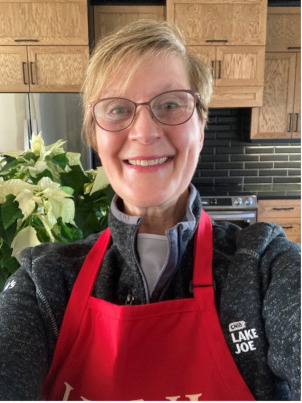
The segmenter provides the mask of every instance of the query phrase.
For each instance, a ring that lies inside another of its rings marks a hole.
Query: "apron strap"
[[[196,231],[195,240],[194,260],[193,279],[193,287],[200,287],[213,286],[212,269],[213,247],[213,236],[212,221],[209,215],[203,210],[202,211],[200,219],[199,224]],[[203,262],[202,270],[197,266],[199,266],[199,262]]]
[[[69,331],[67,332],[60,332],[58,338],[55,357],[60,357],[64,356],[69,352],[76,337],[85,310],[95,282],[96,277],[99,271],[100,266],[111,239],[111,235],[108,227],[100,236],[88,254],[79,273],[71,293],[70,297],[61,328],[63,327]]]

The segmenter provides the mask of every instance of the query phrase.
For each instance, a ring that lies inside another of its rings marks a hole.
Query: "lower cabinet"
[[[284,230],[288,238],[289,239],[296,242],[301,243],[301,199],[275,199],[273,200],[258,200],[258,217],[257,221],[266,222],[273,222],[279,224]]]

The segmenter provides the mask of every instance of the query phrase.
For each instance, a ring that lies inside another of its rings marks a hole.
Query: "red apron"
[[[43,385],[43,399],[52,400],[213,400],[254,400],[252,395],[237,368],[225,340],[216,311],[212,281],[212,225],[209,217],[203,210],[195,241],[193,285],[194,298],[172,300],[142,305],[124,306],[116,305],[90,295],[102,260],[110,241],[110,233],[109,228],[102,234],[88,255],[76,281],[68,304],[59,336],[52,365]]]

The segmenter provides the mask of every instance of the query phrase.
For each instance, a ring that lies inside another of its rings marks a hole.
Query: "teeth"
[[[168,157],[164,157],[162,158],[151,160],[128,160],[128,163],[131,165],[150,166],[153,165],[157,165],[165,163],[168,159]]]

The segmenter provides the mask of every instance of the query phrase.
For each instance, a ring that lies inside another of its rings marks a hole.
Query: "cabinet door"
[[[189,46],[188,48],[192,55],[193,55],[202,61],[205,65],[211,69],[213,77],[215,77],[215,68],[216,50],[215,46]]]
[[[88,46],[40,46],[28,47],[28,53],[30,76],[30,92],[77,92],[81,90],[85,72],[89,57],[89,51]]]
[[[300,20],[301,16],[301,7],[268,7],[267,24],[267,32],[266,51],[290,51],[295,52],[299,49],[301,49],[301,24]]]
[[[295,87],[294,103],[293,116],[293,120],[292,137],[295,138],[301,138],[301,55],[300,52],[297,56],[296,72]]]
[[[8,1],[0,0],[0,19],[1,23],[0,38],[0,44],[5,45],[16,44],[59,45],[63,44],[68,45],[88,45],[87,0],[16,0]]]
[[[29,79],[28,70],[27,55],[27,51],[25,46],[0,46],[0,92],[23,92],[29,90]]]
[[[188,44],[195,45],[203,45],[217,43],[223,43],[231,45],[265,45],[267,6],[267,0],[171,0],[167,0],[167,20],[176,23],[184,33],[188,41]]]
[[[292,116],[295,80],[296,60],[296,54],[288,53],[267,53],[266,57],[263,100],[263,107],[252,110],[252,115],[251,138],[291,138],[292,126]]]
[[[265,50],[264,46],[218,46],[216,53],[216,86],[252,86],[263,85],[264,76],[264,72]]]
[[[119,29],[132,22],[144,18],[158,20],[165,20],[165,7],[161,6],[105,6],[100,5],[94,7],[94,19],[95,41],[118,29]]]

